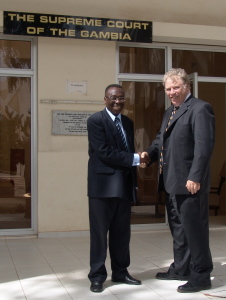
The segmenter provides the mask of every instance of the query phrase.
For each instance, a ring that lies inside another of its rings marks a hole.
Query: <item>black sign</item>
[[[152,43],[152,22],[144,21],[99,18],[85,17],[69,16],[57,15],[14,12],[8,12],[8,11],[4,13],[4,34],[40,36],[64,38],[87,39],[117,41],[131,42]]]

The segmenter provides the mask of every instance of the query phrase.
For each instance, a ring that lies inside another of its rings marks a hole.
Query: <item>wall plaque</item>
[[[87,121],[88,117],[92,115],[95,112],[67,111],[63,111],[55,110],[53,111],[52,112],[52,134],[55,135],[87,135]]]

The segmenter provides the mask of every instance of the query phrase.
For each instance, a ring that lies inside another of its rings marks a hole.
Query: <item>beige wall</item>
[[[45,99],[62,100],[103,100],[105,86],[116,81],[115,47],[115,43],[98,41],[45,38],[39,38],[38,41],[38,232],[88,230],[87,176],[88,147],[87,136],[65,136],[61,135],[55,136],[51,134],[52,114],[52,110],[95,111],[103,109],[104,105],[94,104],[51,104],[41,103],[40,101]],[[87,80],[87,95],[82,95],[77,93],[71,94],[66,94],[66,80],[75,81]]]
[[[225,16],[226,4],[225,0],[188,0],[190,1],[172,0],[169,1],[165,0],[113,0],[69,0],[65,1],[47,0],[25,0],[21,1],[15,0],[1,0],[1,10],[9,11],[28,12],[56,14],[78,16],[124,19],[133,20],[139,20],[183,24],[189,24],[213,26],[226,26],[226,20]]]
[[[226,46],[226,27],[212,26],[189,24],[166,23],[154,22],[153,25],[153,42],[175,43],[179,43],[209,45],[213,45]]]
[[[51,134],[52,116],[52,110],[97,111],[103,109],[105,105],[91,104],[53,104],[41,103],[41,100],[49,99],[56,100],[102,100],[104,95],[104,89],[108,84],[116,82],[116,46],[114,42],[103,41],[81,40],[38,37],[38,53],[37,68],[38,80],[37,84],[38,118],[38,232],[40,233],[88,230],[89,226],[88,222],[87,181],[87,173],[88,149],[87,136],[56,136]],[[172,42],[215,45],[226,45],[226,27],[209,26],[189,24],[163,23],[170,22],[167,18],[163,19],[159,18],[159,22],[153,22],[153,42]],[[87,80],[87,95],[66,93],[66,80],[75,81]],[[134,9],[133,15],[129,15],[130,19],[153,20],[151,14],[149,18],[140,18]],[[71,15],[96,16],[89,10],[78,13],[71,12]],[[0,32],[2,31],[3,21],[2,14],[0,11]],[[41,12],[37,10],[27,8],[19,11]],[[128,14],[124,15],[121,9],[119,17],[126,19]],[[109,17],[100,11],[99,17]],[[43,12],[57,14],[54,10]],[[166,12],[168,16],[174,17],[173,13]],[[107,10],[110,15],[111,10]]]
[[[38,38],[38,45],[38,229],[38,233],[89,230],[88,218],[87,185],[87,173],[88,149],[87,136],[51,136],[52,110],[96,111],[103,109],[104,105],[70,104],[47,104],[39,102],[44,99],[63,100],[103,100],[104,89],[107,85],[116,81],[116,49],[115,42],[65,39],[55,38]],[[203,26],[195,26],[196,32],[193,25],[184,25],[180,28],[177,24],[169,24],[153,23],[153,34],[156,41],[175,39],[181,41],[193,39],[193,44],[197,39],[200,44],[205,44],[208,37],[204,30]],[[75,81],[87,80],[87,96],[66,93],[66,80]],[[213,44],[225,43],[224,28],[219,31],[213,27],[211,36]]]

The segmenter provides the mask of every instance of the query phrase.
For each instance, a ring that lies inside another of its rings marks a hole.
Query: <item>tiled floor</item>
[[[87,278],[87,274],[89,270],[89,236],[49,238],[0,238],[0,300],[38,300],[42,299],[59,300],[79,299],[81,300],[96,299],[111,300],[115,299],[126,300],[133,300],[137,299],[146,300],[158,300],[162,299],[173,300],[188,300],[215,299],[226,298],[226,222],[224,217],[219,225],[214,217],[211,222],[210,239],[214,265],[214,269],[212,273],[212,289],[196,293],[182,294],[176,291],[178,285],[183,284],[183,282],[175,281],[162,281],[155,279],[156,272],[167,269],[172,260],[172,240],[168,230],[138,231],[132,233],[131,242],[131,263],[129,271],[133,276],[142,280],[142,286],[130,286],[123,284],[113,284],[110,280],[110,271],[109,256],[107,260],[107,267],[109,271],[109,275],[107,280],[104,285],[105,288],[103,292],[99,294],[93,293],[89,290],[90,284]]]

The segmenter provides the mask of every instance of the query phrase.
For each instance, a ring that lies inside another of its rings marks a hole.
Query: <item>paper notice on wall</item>
[[[84,95],[88,94],[87,93],[87,82],[85,81],[76,82],[67,80],[66,83],[66,90],[68,94],[78,93]]]

